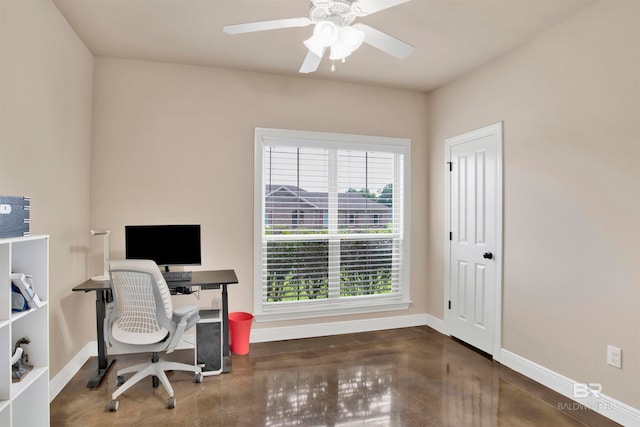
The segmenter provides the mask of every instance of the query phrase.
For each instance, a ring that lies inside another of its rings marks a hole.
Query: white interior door
[[[500,349],[501,319],[501,268],[501,175],[500,158],[502,129],[500,123],[445,140],[449,167],[447,183],[448,205],[448,242],[446,300],[447,321],[451,335],[493,356]]]

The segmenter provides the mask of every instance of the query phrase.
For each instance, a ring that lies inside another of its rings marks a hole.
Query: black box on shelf
[[[29,236],[30,232],[30,197],[8,196],[0,196],[0,238]]]

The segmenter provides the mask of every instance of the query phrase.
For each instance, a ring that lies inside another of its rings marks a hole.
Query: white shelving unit
[[[49,236],[30,236],[0,239],[0,426],[49,426],[49,319],[48,311],[49,269]],[[17,313],[11,312],[11,273],[24,273],[33,277],[34,290],[44,304],[39,308]],[[18,382],[12,382],[12,368],[10,362],[16,341],[23,337],[29,338],[30,344],[21,345],[29,359],[29,364],[34,367]]]

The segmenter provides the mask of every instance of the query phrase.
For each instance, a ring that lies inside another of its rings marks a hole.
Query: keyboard
[[[190,281],[192,276],[191,271],[166,271],[161,273],[162,274],[166,282],[173,282]]]

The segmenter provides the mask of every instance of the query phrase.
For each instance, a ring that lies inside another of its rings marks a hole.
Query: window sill
[[[254,313],[255,322],[267,322],[326,317],[357,314],[404,310],[408,309],[411,302],[398,300],[390,301],[354,301],[338,302],[327,304],[293,304],[287,307],[276,307],[269,310],[265,310],[261,313]]]

